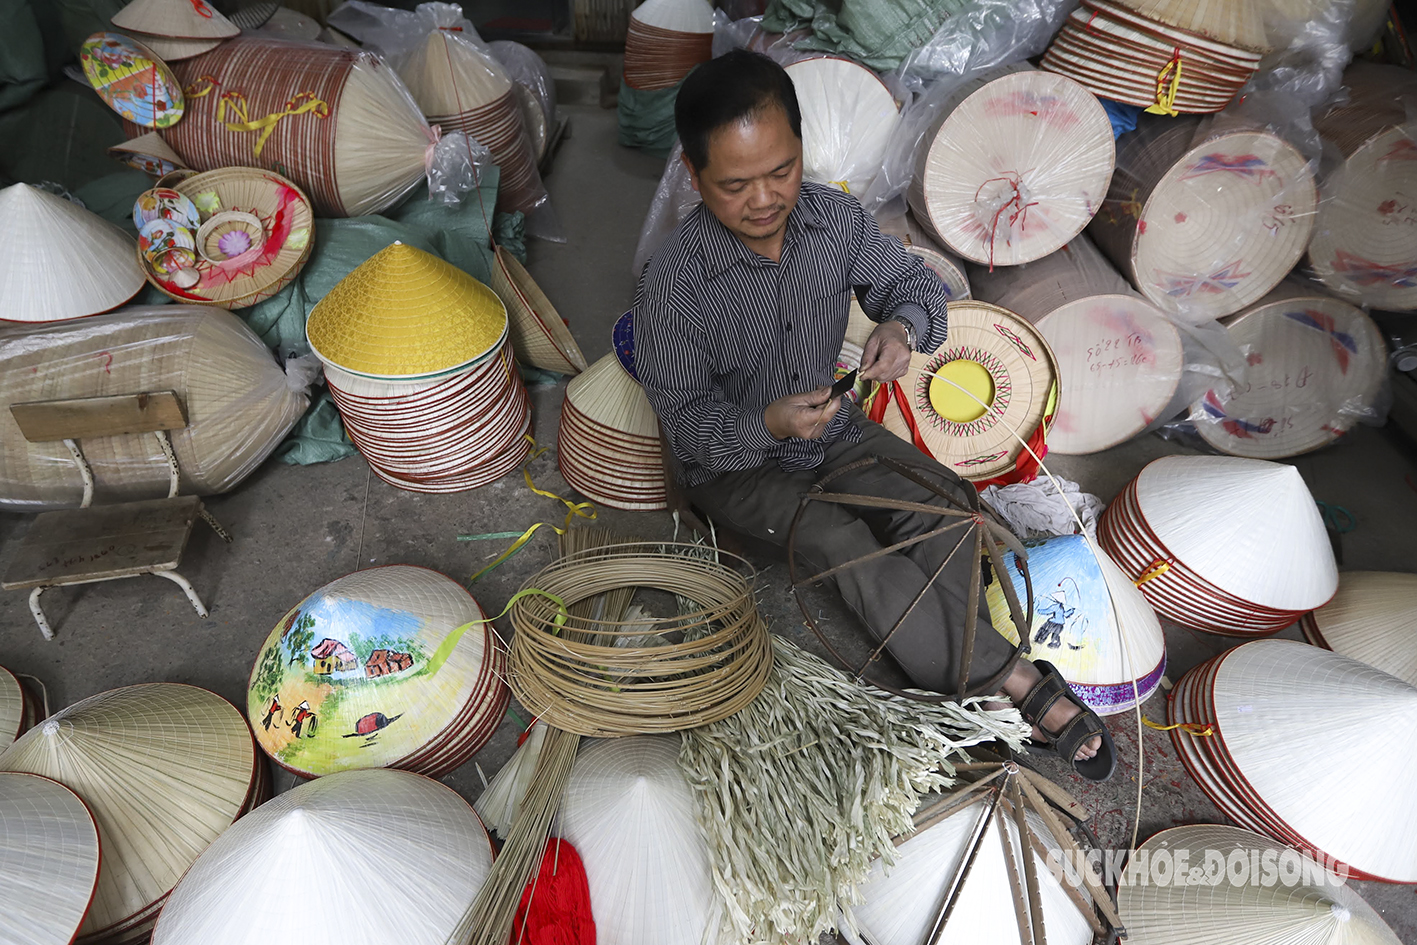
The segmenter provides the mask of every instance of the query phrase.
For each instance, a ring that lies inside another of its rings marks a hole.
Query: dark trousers
[[[925,464],[960,497],[974,488],[903,440],[856,412],[854,421],[864,434],[860,442],[831,444],[818,469],[786,472],[774,461],[752,469],[723,473],[710,482],[685,490],[690,501],[720,525],[784,548],[802,495],[827,474],[872,456],[890,457],[911,464]],[[971,693],[996,692],[1016,648],[992,627],[982,587],[977,615],[965,615],[973,562],[971,535],[886,646],[888,651],[918,688],[944,693],[958,692],[958,668],[967,618],[975,621],[975,639],[969,674]],[[806,577],[947,524],[943,518],[918,512],[861,508],[816,501],[807,504],[798,528],[795,547],[799,562],[810,569],[799,576]],[[884,638],[960,538],[962,528],[846,569],[832,577],[843,599],[878,640]],[[874,462],[834,477],[825,488],[830,492],[877,496],[949,507],[932,491]]]

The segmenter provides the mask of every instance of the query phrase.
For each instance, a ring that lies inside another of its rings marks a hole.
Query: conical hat
[[[906,402],[901,405],[894,396],[884,413],[883,425],[904,438],[913,439],[910,418],[931,455],[966,479],[986,479],[1012,469],[1028,438],[1039,428],[1056,397],[1057,369],[1050,350],[1040,334],[1021,317],[998,307],[975,301],[951,302],[949,314],[949,338],[934,354],[913,353],[908,373],[897,382]],[[937,372],[968,389],[972,397],[936,376]],[[989,405],[982,408],[974,397]]]
[[[188,39],[227,39],[238,35],[242,31],[205,0],[133,0],[112,17],[110,22],[121,29],[165,37]]]
[[[387,766],[441,774],[448,744],[472,741],[480,749],[500,722],[509,693],[502,677],[506,658],[487,624],[468,625],[485,617],[478,603],[460,584],[437,572],[419,567],[396,565],[355,571],[322,587],[295,606],[273,629],[257,657],[248,686],[247,715],[259,744],[279,765],[307,777],[356,768]]]
[[[940,278],[951,300],[968,299],[972,297],[971,285],[963,261],[947,250],[916,221],[912,212],[908,210],[901,216],[885,218],[879,222],[881,231],[900,240],[908,251],[920,257]],[[853,292],[852,298],[853,308],[860,309]]]
[[[133,37],[166,62],[174,62],[191,58],[211,50],[226,40],[222,39],[183,39],[133,32]]]
[[[235,708],[216,694],[194,687],[169,683],[130,686],[95,695],[58,712],[0,753],[0,771],[20,771],[51,777],[79,795],[93,813],[102,846],[102,863],[93,903],[80,931],[90,937],[143,916],[160,902],[195,859],[240,814],[252,793],[258,760],[249,728]]]
[[[1338,590],[1330,602],[1305,617],[1300,624],[1310,642],[1369,665],[1417,686],[1417,574],[1384,572],[1347,571],[1340,574]]]
[[[185,166],[184,160],[171,149],[157,132],[149,132],[138,137],[108,148],[109,155],[135,168],[143,171],[155,177],[160,177]]]
[[[1095,557],[1084,535],[1066,535],[1024,542],[1034,595],[1031,656],[1054,664],[1081,699],[1100,714],[1117,714],[1147,699],[1159,685],[1166,666],[1165,642],[1158,619],[1142,594],[1104,552]],[[1018,643],[1018,632],[1012,621],[1005,596],[996,576],[986,592],[993,624],[1012,643]],[[1026,586],[1016,567],[1013,551],[1004,556],[1018,596],[1026,594]]]
[[[1417,754],[1412,744],[1417,727],[1417,687],[1344,656],[1292,640],[1272,639],[1249,642],[1224,654],[1214,674],[1212,701],[1217,740],[1211,751],[1224,751],[1247,786],[1283,824],[1310,847],[1371,876],[1402,883],[1417,883],[1417,819],[1412,816],[1417,775]],[[1303,777],[1296,777],[1296,756],[1313,742],[1315,719],[1344,737],[1331,746],[1329,763],[1304,767]]]
[[[99,838],[94,821],[82,799],[59,783],[33,774],[0,773],[0,886],[0,941],[28,945],[70,945],[92,899],[99,870]]]
[[[1119,906],[1129,945],[1251,945],[1262,942],[1272,945],[1399,945],[1399,938],[1351,886],[1338,880],[1312,859],[1259,834],[1227,825],[1184,825],[1159,832],[1140,846],[1133,857],[1145,857],[1148,863],[1169,857],[1172,867],[1183,854],[1191,868],[1205,868],[1204,859],[1214,851],[1227,861],[1237,851],[1246,863],[1274,863],[1274,881],[1266,884],[1262,878],[1238,885],[1222,873],[1216,882],[1151,882],[1129,882],[1119,885]]]
[[[1007,945],[1020,942],[1010,875],[1023,876],[1023,857],[1018,830],[1011,816],[998,809],[987,828],[971,866],[965,863],[972,836],[986,809],[987,801],[971,804],[905,840],[897,849],[898,860],[889,869],[877,860],[866,883],[861,888],[862,903],[853,908],[857,924],[873,945],[916,945],[927,940],[940,907],[958,877],[963,882],[939,943],[949,945],[986,941]],[[1048,867],[1044,851],[1062,852],[1035,813],[1027,811],[1027,820],[1032,833],[1042,912],[1050,945],[1087,945],[1093,941],[1093,929]]]
[[[1117,0],[1121,5],[1150,20],[1175,27],[1221,43],[1257,52],[1267,51],[1269,46],[1265,38],[1264,26],[1259,7],[1255,0]]]
[[[669,31],[689,33],[712,33],[714,29],[714,14],[712,5],[706,0],[648,0],[632,11],[631,18],[646,25]]]
[[[118,306],[130,298],[143,286],[143,275],[137,262],[133,240],[115,226],[72,202],[20,182],[0,191],[0,320],[27,322],[55,321],[96,314]]]
[[[1328,602],[1337,588],[1338,576],[1330,543],[1314,500],[1298,471],[1292,466],[1249,459],[1201,456],[1167,456],[1152,462],[1136,478],[1136,498],[1144,518],[1169,553],[1201,577],[1241,600],[1277,610],[1308,611]]]
[[[622,367],[614,352],[598,360],[567,385],[565,399],[583,416],[598,425],[633,436],[659,439],[659,421],[641,386]]]
[[[698,803],[678,764],[681,740],[678,735],[637,735],[584,743],[567,783],[560,810],[559,835],[575,846],[585,864],[598,942],[608,945],[639,945],[643,943],[689,943],[703,941],[716,912],[708,849],[696,820]]]
[[[795,88],[802,117],[803,174],[806,179],[839,187],[849,193],[863,195],[881,167],[889,139],[901,120],[893,96],[874,72],[850,60],[833,57],[817,57],[794,62],[786,68]]]
[[[153,932],[154,945],[275,945],[300,942],[309,945],[350,945],[367,942],[444,945],[491,871],[492,851],[486,832],[464,799],[442,784],[406,771],[364,770],[341,773],[301,785],[264,804],[224,833],[196,862],[173,891]]]
[[[123,118],[143,127],[164,129],[175,125],[185,113],[186,102],[181,83],[157,54],[136,40],[118,33],[100,32],[89,36],[81,46],[79,60],[86,78],[102,100]]]
[[[412,53],[400,71],[401,76],[422,112],[428,116],[457,116],[493,103],[512,92],[513,84],[502,65],[488,53],[458,36],[437,28]]]
[[[566,324],[530,274],[515,257],[499,246],[495,250],[495,260],[491,270],[491,287],[507,306],[510,335],[518,360],[531,366],[567,375],[574,375],[587,368],[587,361]]]
[[[331,289],[313,309],[306,325],[307,340],[320,359],[352,373],[381,378],[409,378],[433,375],[468,365],[494,350],[506,335],[508,323],[505,307],[492,290],[459,269],[423,251],[396,241],[360,265]]]
[[[5,668],[0,666],[0,752],[10,745],[26,729],[27,701],[26,694],[19,680]]]
[[[1190,414],[1200,435],[1219,450],[1232,455],[1270,459],[1299,455],[1334,442],[1366,414],[1371,414],[1387,374],[1387,345],[1379,328],[1364,312],[1342,301],[1286,283],[1246,311],[1226,320],[1227,332],[1247,359],[1244,389],[1232,393],[1224,387],[1207,391],[1193,403]]]

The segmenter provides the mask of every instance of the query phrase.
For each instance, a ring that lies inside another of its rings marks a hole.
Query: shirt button
[[[792,375],[792,379],[794,382],[799,380],[799,374],[795,372]]]

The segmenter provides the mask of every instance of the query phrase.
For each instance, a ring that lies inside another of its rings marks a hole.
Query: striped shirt
[[[686,486],[700,485],[722,472],[749,469],[775,459],[784,470],[814,469],[822,463],[827,443],[861,439],[845,403],[818,440],[776,439],[765,425],[764,410],[774,399],[830,385],[845,334],[851,291],[874,322],[900,316],[913,324],[919,350],[932,351],[945,341],[947,294],[937,276],[895,239],[884,235],[855,198],[830,187],[804,181],[798,201],[788,218],[779,263],[752,252],[702,205],[693,210],[644,268],[634,309],[636,371],[682,466]]]

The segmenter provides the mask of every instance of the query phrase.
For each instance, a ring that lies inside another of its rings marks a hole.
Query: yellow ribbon
[[[262,118],[251,120],[246,113],[246,100],[240,92],[230,92],[223,95],[218,105],[217,120],[225,124],[229,130],[239,132],[259,131],[260,133],[252,153],[253,158],[259,158],[265,143],[283,118],[312,113],[319,118],[327,118],[329,114],[329,105],[316,97],[313,92],[300,92],[285,103],[285,110],[269,114]],[[237,122],[227,120],[228,111],[241,120]]]
[[[1178,729],[1194,737],[1214,736],[1213,726],[1201,723],[1183,722],[1163,726],[1143,716],[1142,721],[1146,727],[1163,732]]]
[[[510,598],[504,608],[495,616],[476,619],[453,629],[442,641],[424,671],[429,675],[435,674],[447,660],[467,630],[474,626],[491,623],[507,614],[518,600],[532,596],[541,596],[550,600],[558,607],[558,612],[553,621],[558,634],[569,616],[567,607],[562,597],[534,588],[520,590]]]
[[[1156,103],[1144,110],[1148,113],[1177,117],[1178,112],[1174,107],[1182,74],[1182,63],[1179,48],[1176,48],[1172,57],[1157,75]],[[1169,75],[1169,90],[1167,87]]]
[[[1163,561],[1157,561],[1148,567],[1139,577],[1134,580],[1134,584],[1139,588],[1148,582],[1167,573],[1171,567],[1170,563]]]
[[[828,182],[839,187],[844,193],[850,194],[851,192],[849,188],[847,180],[838,180]]]

